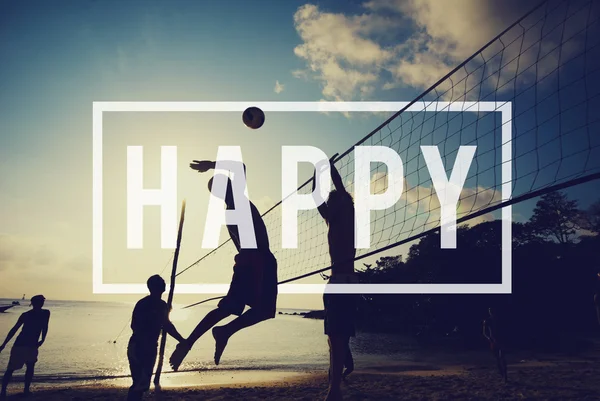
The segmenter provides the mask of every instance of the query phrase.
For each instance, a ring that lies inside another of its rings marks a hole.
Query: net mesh
[[[403,160],[405,189],[399,202],[389,209],[371,212],[371,249],[358,250],[357,259],[415,239],[440,227],[440,206],[419,146],[434,145],[438,148],[448,175],[452,170],[459,146],[476,145],[477,149],[459,201],[457,216],[461,221],[475,222],[495,218],[494,211],[506,204],[501,197],[501,185],[508,182],[512,189],[512,203],[564,186],[573,185],[588,179],[598,178],[600,171],[600,122],[597,111],[600,107],[600,56],[599,1],[545,1],[532,10],[362,140],[355,145],[386,146],[395,150]],[[330,265],[325,224],[316,210],[298,212],[298,249],[281,249],[281,203],[264,214],[273,252],[278,260],[280,281],[289,281],[324,270]],[[502,176],[502,124],[511,125],[512,177],[508,180]],[[335,163],[349,193],[353,192],[354,154],[352,146]],[[381,164],[371,164],[371,191],[376,194],[387,189],[386,166]],[[216,252],[235,253],[232,241],[226,241],[217,250],[213,250],[179,273],[183,273]],[[508,102],[513,113],[503,123],[501,109]],[[304,184],[298,192],[309,193],[313,186]],[[482,101],[493,105],[491,110],[482,111]]]

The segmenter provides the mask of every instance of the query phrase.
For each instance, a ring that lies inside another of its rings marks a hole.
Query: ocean
[[[128,322],[135,303],[49,301],[43,307],[52,311],[46,343],[40,348],[35,383],[57,383],[68,381],[91,381],[111,377],[120,377],[129,375],[126,347],[131,333]],[[209,331],[198,341],[181,366],[180,371],[239,370],[307,371],[328,369],[328,348],[322,321],[283,314],[278,314],[275,319],[271,319],[240,331],[230,339],[219,366],[215,366],[213,361],[214,341]],[[411,347],[406,343],[389,347],[392,342],[379,335],[360,334],[353,341],[353,351],[358,358],[378,353],[395,354],[401,359],[410,357]],[[204,305],[184,310],[176,303],[171,314],[171,319],[181,334],[186,337],[213,306]],[[2,341],[21,313],[30,310],[26,303],[0,314],[0,337]],[[5,369],[13,341],[7,347],[0,355],[0,372]],[[167,361],[177,341],[168,337],[164,370],[170,371]],[[0,300],[0,305],[10,304],[11,300]],[[24,374],[23,370],[15,373],[15,379]],[[285,313],[294,313],[290,310],[280,310]]]

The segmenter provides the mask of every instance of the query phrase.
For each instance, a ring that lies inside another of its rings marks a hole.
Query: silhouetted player
[[[7,368],[2,381],[2,388],[0,393],[0,397],[6,397],[6,391],[9,383],[15,370],[20,370],[25,364],[26,368],[24,392],[27,396],[30,392],[30,386],[33,378],[35,365],[38,355],[38,348],[42,346],[47,336],[50,311],[42,308],[44,304],[45,299],[43,295],[37,295],[31,298],[31,305],[33,309],[22,314],[15,325],[9,332],[4,342],[0,347],[0,352],[2,352],[7,344],[22,325],[22,329],[15,342],[12,348]]]
[[[242,249],[237,225],[226,226],[238,253],[235,258],[234,272],[228,293],[219,303],[217,308],[208,313],[200,322],[190,335],[185,342],[179,344],[170,359],[171,368],[177,370],[194,343],[207,331],[220,321],[231,315],[239,316],[226,325],[213,328],[212,333],[215,340],[215,348],[214,361],[218,366],[222,354],[230,337],[238,331],[265,320],[275,318],[277,294],[277,262],[269,247],[269,241],[266,228],[262,218],[254,204],[250,201],[250,206],[257,249]],[[227,183],[227,187],[224,201],[227,209],[234,209],[233,184],[229,177],[224,177]],[[205,172],[216,167],[216,162],[208,161],[195,161],[190,164],[191,168],[200,172]],[[212,192],[213,178],[209,181],[208,188]],[[244,313],[246,304],[252,308]]]
[[[358,283],[354,270],[355,244],[355,213],[353,200],[350,194],[346,191],[339,173],[331,161],[338,155],[336,154],[330,160],[330,166],[332,179],[335,189],[331,191],[327,201],[317,208],[319,212],[328,225],[328,238],[329,250],[332,266],[332,271],[329,284]],[[341,392],[340,388],[341,380],[353,371],[354,365],[349,343],[350,337],[355,336],[356,302],[356,296],[352,294],[331,294],[325,293],[323,297],[325,312],[324,330],[328,338],[330,351],[329,386],[327,400],[341,399]],[[316,170],[313,182],[313,193],[316,187]],[[344,366],[346,366],[346,371],[342,373]]]
[[[504,336],[503,329],[499,323],[491,307],[489,309],[489,317],[483,321],[483,334],[489,342],[492,353],[496,359],[499,372],[506,382],[508,381],[507,372],[507,367],[504,355],[503,344],[504,346]]]
[[[133,332],[128,344],[127,354],[133,383],[128,392],[128,401],[141,400],[144,393],[149,390],[157,355],[158,339],[162,329],[180,342],[184,340],[169,319],[169,311],[167,303],[161,299],[166,287],[165,281],[158,275],[153,275],[146,281],[150,294],[137,302],[132,315],[131,328]]]
[[[594,302],[596,310],[598,323],[600,326],[600,273],[598,273],[596,277],[595,290],[594,298]]]

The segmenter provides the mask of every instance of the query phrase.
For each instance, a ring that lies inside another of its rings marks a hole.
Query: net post
[[[174,255],[170,282],[170,286],[167,303],[169,314],[172,308],[172,304],[174,293],[178,258],[180,249],[186,204],[185,200],[183,199],[178,232],[176,247]],[[166,344],[167,334],[163,328],[161,339],[158,363],[154,379],[155,389],[160,390],[160,379],[162,371],[162,367],[164,362],[164,355]]]

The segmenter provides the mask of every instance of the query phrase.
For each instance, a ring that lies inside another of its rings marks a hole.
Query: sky
[[[92,294],[92,102],[105,101],[410,101],[536,4],[532,1],[454,0],[373,0],[364,2],[243,1],[106,1],[0,2],[0,280],[0,296],[11,297],[40,292],[53,299],[119,300],[127,297]],[[144,186],[159,187],[160,145],[178,146],[178,200],[188,199],[188,210],[179,266],[187,266],[207,251],[200,248],[207,204],[206,175],[199,176],[186,167],[192,159],[214,159],[218,145],[240,145],[248,171],[249,197],[262,212],[281,199],[281,145],[307,145],[319,147],[328,155],[345,151],[393,114],[286,113],[267,114],[264,128],[254,131],[244,128],[237,113],[107,113],[104,118],[104,277],[109,282],[142,282],[146,276],[167,271],[172,251],[160,249],[158,207],[145,209],[144,250],[126,250],[126,146],[144,145]],[[560,179],[562,168],[573,167],[576,173],[596,171],[597,140],[590,135],[592,113],[580,108],[580,114],[559,113],[563,119],[548,122],[562,128],[550,134],[549,145],[533,155],[528,151],[543,133],[528,134],[530,125],[541,127],[544,110],[514,118],[513,129],[518,130],[515,190],[520,194]],[[483,163],[494,155],[492,166],[485,174],[479,164],[464,194],[478,194],[465,211],[496,201],[499,137],[485,134],[485,123],[493,133],[500,129],[497,121],[488,120],[472,132],[479,147],[493,150],[476,161]],[[435,220],[430,186],[418,177],[423,164],[407,165],[405,202],[382,214],[392,219],[403,206],[403,217],[422,230],[428,221],[410,220],[410,213]],[[542,62],[533,52],[522,54],[520,67],[510,64],[503,70],[514,75],[526,63],[535,63],[548,81],[538,92],[566,81],[552,71],[552,62],[582,50],[579,36],[560,54],[552,50],[556,32],[544,41]],[[231,272],[231,255],[218,255],[180,278],[185,282],[227,282]],[[316,223],[305,234],[315,242],[308,250],[285,258],[298,259],[283,274],[306,272],[305,255],[316,265],[328,262],[321,237],[326,227]],[[280,295],[279,307],[321,308],[320,295]],[[407,114],[404,120],[372,137],[367,144],[377,144],[377,138],[396,138],[407,129],[412,133],[419,116]],[[591,111],[598,84],[589,80],[571,84],[576,93],[558,97],[559,111],[586,88]],[[481,84],[480,100],[504,100],[531,81],[531,69],[514,79],[514,90],[495,90],[496,98],[481,99],[490,82]],[[592,183],[568,191],[585,208],[594,200]],[[536,200],[514,206],[514,220],[527,220]],[[417,142],[395,144],[403,159],[410,159]],[[458,141],[443,149],[448,171],[451,166]],[[575,149],[575,158],[557,166],[556,161],[567,158],[569,145],[579,143],[588,148]],[[452,77],[469,81],[478,74],[463,68]],[[202,299],[203,295],[176,296],[176,303]],[[341,160],[342,175],[350,177],[351,161]],[[577,76],[578,60],[560,71]],[[508,57],[523,52],[509,45],[502,54]],[[385,169],[375,171],[373,182],[385,177]],[[582,61],[583,68],[593,68],[591,56]],[[579,132],[571,142],[560,133]],[[436,121],[421,124],[436,133]],[[495,85],[512,82],[501,74]],[[394,232],[400,240],[414,231]],[[277,216],[266,224],[277,230]],[[463,129],[461,139],[469,138],[469,129]],[[391,236],[382,225],[376,232]],[[302,170],[299,183],[311,173]],[[533,179],[526,171],[542,172]],[[392,252],[406,253],[407,245]],[[323,283],[317,276],[306,282]],[[577,10],[581,0],[567,8]],[[596,9],[583,14],[596,16]],[[312,214],[305,221],[318,221]]]

